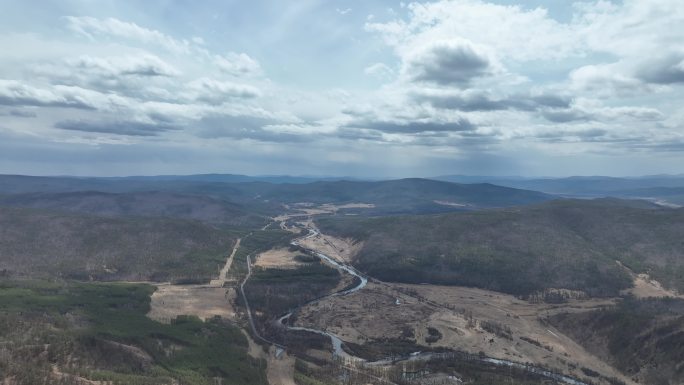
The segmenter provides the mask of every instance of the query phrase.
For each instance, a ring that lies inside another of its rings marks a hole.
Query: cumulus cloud
[[[575,12],[572,25],[576,35],[576,39],[583,43],[588,50],[611,53],[620,57],[643,57],[644,52],[660,52],[678,48],[677,42],[682,40],[682,31],[681,26],[684,21],[684,12],[679,1],[675,0],[658,0],[650,1],[626,0],[622,2],[599,1],[587,2],[578,2],[574,4]]]
[[[663,84],[684,83],[684,53],[674,53],[665,57],[657,58],[654,60],[641,64],[637,72],[637,76],[647,82],[654,83]]]
[[[576,39],[573,29],[550,18],[545,9],[539,8],[528,10],[520,6],[508,6],[473,0],[463,1],[442,0],[428,3],[413,2],[407,5],[408,19],[396,19],[385,22],[368,22],[365,29],[379,34],[400,53],[407,49],[411,50],[437,40],[459,38],[489,47],[499,55],[518,61],[546,59],[559,59],[580,54],[582,43]]]
[[[630,150],[657,151],[678,148],[664,144],[684,142],[681,133],[683,118],[673,119],[684,99],[684,54],[682,50],[684,9],[674,0],[608,2],[596,0],[575,3],[571,13],[558,18],[558,8],[548,13],[543,7],[494,4],[485,0],[435,0],[405,4],[394,12],[370,4],[364,29],[347,17],[335,17],[334,9],[323,12],[324,24],[334,23],[331,35],[303,42],[280,39],[294,25],[290,19],[302,20],[313,8],[304,6],[263,33],[244,33],[259,46],[259,60],[244,51],[242,40],[217,42],[214,35],[199,36],[203,31],[193,29],[186,39],[174,24],[151,21],[152,28],[121,19],[72,16],[62,19],[72,34],[49,37],[46,29],[0,38],[0,43],[10,55],[0,60],[6,80],[0,80],[0,110],[11,130],[65,143],[119,143],[135,144],[167,141],[176,146],[221,146],[248,141],[245,145],[287,149],[302,143],[323,154],[334,145],[340,158],[368,159],[361,148],[397,148],[397,158],[426,153],[411,146],[434,146],[434,158],[466,153],[497,153],[512,147],[523,149],[542,148],[552,154],[566,149],[569,153]],[[333,47],[345,56],[344,70],[326,61],[318,74],[298,73],[303,62],[317,62]],[[273,52],[292,48],[288,44],[306,44],[306,48],[295,46],[288,57]],[[211,32],[224,33],[218,19]],[[264,68],[279,69],[267,77]],[[84,14],[75,8],[70,14]],[[345,8],[337,13],[350,15]]]
[[[414,51],[408,52],[404,57],[403,73],[412,81],[425,82],[441,85],[452,85],[464,87],[468,86],[473,79],[491,74],[495,72],[492,63],[485,53],[478,49],[470,42],[459,39],[449,39],[432,42]]]
[[[654,93],[671,93],[680,99],[682,93],[671,88],[684,81],[684,57],[677,42],[684,39],[680,26],[684,21],[684,13],[674,0],[651,2],[626,1],[622,4],[600,1],[575,4],[573,17],[564,23],[553,19],[544,8],[528,9],[518,6],[504,6],[477,0],[458,1],[440,0],[427,3],[414,2],[406,5],[407,14],[403,17],[393,16],[387,21],[368,20],[365,29],[380,36],[396,55],[401,71],[380,93],[379,100],[391,99],[398,111],[416,111],[414,104],[431,107],[425,110],[431,121],[455,119],[450,113],[465,115],[472,128],[441,143],[466,144],[463,133],[475,133],[481,141],[523,140],[544,136],[551,138],[545,122],[567,126],[559,137],[570,136],[576,141],[619,143],[623,140],[636,140],[638,130],[666,141],[662,128],[668,113],[654,107],[648,96]],[[409,125],[408,121],[383,112],[384,103],[371,103],[369,117],[353,121],[368,129],[378,122],[378,131],[398,133],[403,129],[382,124],[401,122]],[[406,135],[426,135],[432,143],[440,142],[439,131],[417,125],[415,130],[404,129]],[[417,123],[426,118],[418,113],[413,119]],[[645,51],[658,53],[650,57],[643,56]]]
[[[652,64],[640,63],[628,63],[622,62],[586,65],[573,70],[569,73],[570,88],[576,91],[587,92],[601,98],[627,98],[666,91],[665,85],[671,81],[673,73],[668,73],[661,68],[658,68]],[[666,79],[667,75],[671,78]]]

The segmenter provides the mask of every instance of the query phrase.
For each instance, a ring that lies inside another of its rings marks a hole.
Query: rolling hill
[[[286,203],[304,202],[321,203],[343,203],[360,202],[374,204],[377,208],[376,212],[390,213],[413,212],[434,212],[520,205],[540,202],[552,199],[550,195],[531,191],[502,187],[489,184],[460,184],[416,178],[372,182],[347,181],[325,182],[318,182],[307,184],[284,184],[267,186],[259,186],[254,191],[263,199],[276,200]]]
[[[639,300],[632,298],[627,298],[615,307],[592,312],[559,314],[550,318],[551,323],[595,355],[604,359],[631,377],[638,379],[641,384],[680,384],[684,382],[684,316],[684,300],[672,298]]]
[[[593,296],[612,296],[632,285],[628,270],[616,264],[616,260],[636,272],[647,272],[667,286],[684,292],[684,209],[663,209],[646,202],[623,201],[614,199],[592,200],[560,200],[525,207],[425,216],[403,216],[399,218],[322,218],[317,222],[324,233],[363,241],[363,245],[355,260],[355,265],[372,276],[389,281],[474,286],[524,296],[551,288],[562,288],[583,291]]]
[[[577,176],[562,178],[535,178],[513,177],[471,176],[449,175],[436,177],[433,179],[461,183],[481,183],[485,182],[514,188],[527,189],[560,195],[570,196],[603,197],[607,196],[620,197],[659,197],[663,193],[667,194],[667,189],[671,188],[684,189],[684,175],[659,175],[636,177],[581,176]],[[660,192],[659,189],[666,189]]]
[[[91,191],[82,192],[44,193],[30,193],[5,196],[0,196],[0,206],[19,207],[69,211],[112,217],[130,216],[149,217],[168,217],[197,220],[213,224],[222,225],[257,227],[263,226],[267,221],[264,217],[251,213],[240,205],[204,196],[198,196],[156,191],[150,192],[118,193],[111,193]]]
[[[83,280],[193,280],[204,281],[216,274],[219,265],[223,264],[237,237],[234,231],[215,227],[196,221],[167,218],[109,218],[77,213],[68,213],[33,209],[0,207],[0,270],[3,275],[31,277],[59,277]]]
[[[553,199],[551,195],[537,192],[487,184],[462,184],[415,178],[373,182],[361,181],[320,181],[309,183],[272,183],[260,181],[233,183],[210,181],[200,178],[194,181],[191,177],[173,180],[149,178],[83,178],[0,176],[0,194],[13,195],[31,193],[57,193],[91,191],[114,193],[136,193],[153,191],[209,197],[219,200],[239,204],[248,211],[271,216],[282,211],[281,205],[303,202],[316,203],[368,203],[376,205],[375,209],[362,211],[369,214],[430,213],[531,204]]]

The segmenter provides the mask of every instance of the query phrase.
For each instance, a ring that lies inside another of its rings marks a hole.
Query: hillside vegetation
[[[203,322],[193,317],[180,317],[169,325],[156,322],[144,316],[149,310],[150,293],[155,289],[149,285],[23,281],[0,281],[0,383],[23,385],[54,385],[86,384],[87,380],[100,381],[115,385],[148,385],[191,384],[201,385],[226,384],[267,384],[264,362],[252,359],[247,355],[247,341],[238,328],[219,319]]]
[[[550,321],[557,327],[597,356],[606,357],[607,361],[630,376],[639,379],[641,383],[663,385],[684,383],[684,300],[672,299],[660,299],[638,300],[628,297],[615,307],[593,312],[563,314],[552,317]]]
[[[631,194],[624,194],[632,190],[655,188],[684,188],[684,175],[658,175],[638,177],[581,176],[558,178],[543,178],[539,179],[516,177],[489,177],[485,176],[473,177],[452,175],[438,177],[434,179],[461,183],[488,182],[503,186],[547,192],[547,193],[589,196],[607,196],[622,197]]]
[[[469,210],[486,207],[499,207],[542,202],[552,198],[548,195],[532,191],[515,189],[487,184],[460,184],[415,178],[373,182],[351,181],[331,181],[302,184],[275,184],[257,183],[233,185],[247,194],[257,196],[261,199],[289,204],[298,202],[325,203],[334,203],[338,204],[359,202],[372,204],[376,207],[370,210],[364,209],[363,213],[384,214],[444,212],[458,210]]]
[[[0,272],[5,275],[14,275],[36,277],[61,277],[84,280],[183,280],[206,281],[216,274],[218,267],[224,263],[238,235],[235,231],[216,228],[197,221],[166,218],[107,218],[74,213],[66,213],[32,209],[0,207]]]
[[[564,288],[584,291],[593,296],[613,296],[631,285],[631,278],[626,269],[616,264],[617,259],[635,272],[647,272],[667,286],[684,292],[684,209],[658,209],[646,204],[607,199],[595,200],[561,200],[528,207],[426,216],[405,216],[398,218],[366,218],[334,217],[321,219],[317,222],[324,233],[344,237],[352,237],[364,243],[354,262],[358,268],[382,280],[417,283],[426,282],[440,284],[474,286],[523,296],[549,288]]]
[[[154,191],[130,193],[110,193],[91,191],[82,192],[46,193],[35,193],[19,194],[0,197],[0,206],[21,207],[69,211],[112,217],[129,216],[154,217],[170,217],[196,220],[219,225],[262,227],[266,222],[264,217],[250,213],[244,208],[236,204],[208,197]]]

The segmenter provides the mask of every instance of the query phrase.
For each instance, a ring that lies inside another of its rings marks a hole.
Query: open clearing
[[[354,256],[360,251],[363,246],[363,242],[358,242],[350,238],[346,239],[338,238],[318,233],[318,235],[301,240],[300,243],[303,247],[315,250],[335,259],[347,263],[351,263]]]
[[[255,266],[266,268],[295,268],[304,264],[296,260],[295,257],[301,254],[300,252],[293,252],[286,248],[278,248],[269,250],[258,255],[255,262]]]
[[[168,322],[180,315],[195,315],[202,319],[207,319],[215,316],[219,316],[230,319],[236,315],[232,305],[235,295],[234,290],[224,288],[205,285],[177,285],[163,284],[158,286],[151,298],[150,311],[147,317],[162,322]]]
[[[282,352],[277,358],[276,356],[275,347],[271,347],[268,356],[267,378],[270,385],[295,385],[294,378],[295,357],[289,356],[286,352]]]
[[[360,209],[367,209],[377,207],[373,204],[363,203],[333,204],[329,203],[319,205],[309,202],[303,202],[299,203],[295,203],[291,205],[285,205],[285,208],[289,210],[296,210],[296,212],[281,215],[273,218],[274,221],[284,221],[288,219],[299,217],[309,217],[314,215],[331,214],[337,214],[339,210]]]
[[[150,310],[147,317],[162,322],[168,322],[180,315],[194,315],[204,320],[217,316],[224,318],[235,318],[235,312],[233,305],[236,294],[235,291],[224,287],[227,281],[227,274],[231,267],[234,256],[240,245],[241,240],[237,239],[232,251],[221,270],[217,279],[212,279],[209,285],[188,285],[156,284],[157,289],[151,297]]]
[[[543,322],[540,318],[561,312],[575,312],[592,310],[612,304],[613,300],[572,300],[567,303],[558,305],[529,303],[508,295],[474,288],[378,283],[370,283],[367,287],[351,295],[343,297],[331,297],[303,308],[297,319],[297,325],[330,331],[346,341],[358,344],[370,343],[387,339],[407,339],[426,347],[443,347],[475,353],[483,352],[488,356],[520,362],[531,362],[569,374],[579,378],[584,378],[581,368],[589,368],[610,377],[619,377],[628,384],[632,382],[557,330]],[[426,342],[429,327],[438,330],[442,337],[433,343]],[[502,326],[504,333],[493,333],[487,323]]]
[[[648,274],[643,273],[637,274],[619,261],[615,262],[632,276],[634,287],[623,291],[623,294],[631,294],[638,298],[670,297],[677,298],[684,298],[684,295],[677,293],[676,291],[664,288],[661,283],[656,280],[651,278]]]
[[[638,274],[634,276],[634,287],[625,291],[632,294],[638,298],[663,297],[684,298],[684,295],[679,294],[672,290],[664,288],[658,281],[651,279],[648,274]]]

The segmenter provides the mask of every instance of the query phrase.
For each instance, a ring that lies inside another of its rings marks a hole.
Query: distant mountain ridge
[[[266,218],[250,212],[240,205],[208,197],[155,191],[124,193],[114,193],[90,191],[78,191],[76,192],[48,193],[32,193],[4,196],[0,196],[0,206],[17,207],[77,212],[109,217],[127,216],[150,217],[168,217],[197,220],[213,224],[255,227],[262,227],[266,222]]]
[[[111,180],[164,181],[182,181],[205,182],[239,183],[252,182],[264,182],[278,184],[288,183],[293,184],[304,184],[319,181],[333,181],[348,180],[352,181],[359,180],[368,180],[366,179],[344,176],[339,177],[331,176],[301,176],[279,175],[259,175],[253,176],[238,174],[224,174],[212,173],[210,174],[175,175],[139,176],[113,177],[102,177],[97,179]]]
[[[624,195],[625,191],[658,187],[684,187],[684,175],[659,175],[636,177],[585,176],[576,176],[560,178],[536,178],[514,177],[474,176],[451,175],[433,177],[432,179],[462,183],[479,183],[486,182],[504,186],[540,191],[553,194],[568,194],[594,196],[612,194],[619,196]]]
[[[430,213],[531,204],[554,199],[551,195],[543,193],[483,183],[479,184],[462,184],[418,178],[412,178],[383,181],[319,181],[308,183],[275,183],[260,181],[236,182],[225,182],[207,181],[224,177],[189,176],[185,179],[127,178],[78,178],[56,177],[0,176],[0,194],[12,195],[32,193],[73,193],[81,191],[94,191],[108,193],[136,193],[152,191],[209,197],[243,205],[258,205],[273,213],[283,208],[279,205],[305,202],[319,204],[369,203],[376,207],[363,212],[378,214],[415,213]],[[27,198],[5,198],[5,201],[20,200]]]

